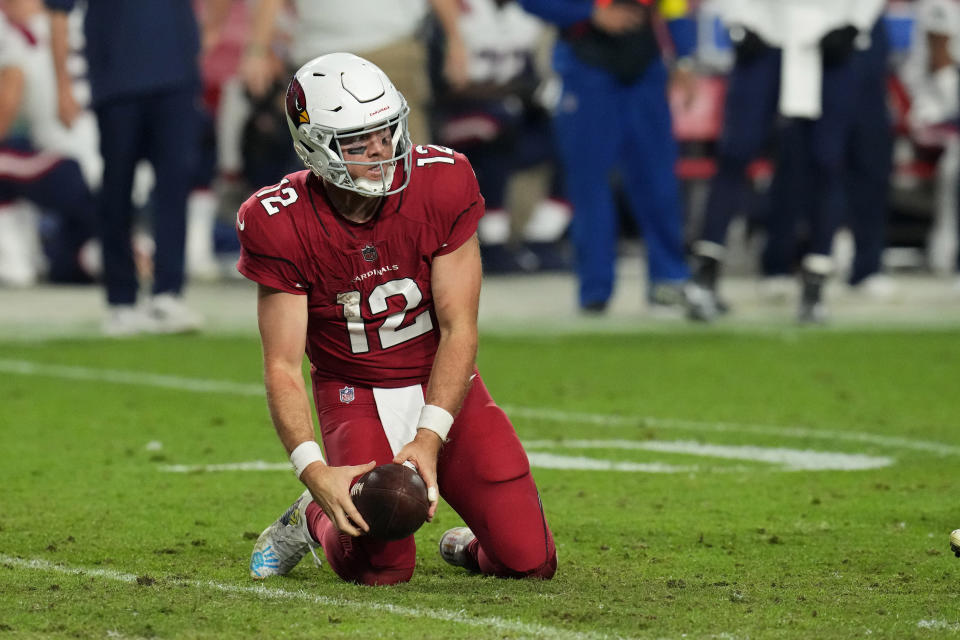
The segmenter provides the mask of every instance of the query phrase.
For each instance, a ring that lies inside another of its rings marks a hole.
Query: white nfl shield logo
[[[349,386],[339,389],[340,398],[340,402],[350,404],[355,398],[355,391],[353,387]]]

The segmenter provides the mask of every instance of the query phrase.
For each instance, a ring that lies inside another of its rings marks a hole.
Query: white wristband
[[[425,428],[434,432],[440,437],[442,441],[446,442],[448,434],[454,421],[454,417],[447,411],[441,407],[427,404],[422,408],[417,426],[417,429]]]
[[[296,447],[290,455],[290,460],[294,468],[298,480],[306,467],[316,461],[325,462],[320,446],[316,441],[305,441]]]

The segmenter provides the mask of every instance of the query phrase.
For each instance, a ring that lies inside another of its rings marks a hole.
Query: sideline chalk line
[[[512,418],[523,418],[555,422],[578,423],[606,427],[639,427],[722,433],[745,433],[802,439],[823,439],[871,444],[884,447],[912,450],[944,456],[960,456],[960,446],[931,441],[863,432],[854,432],[802,427],[747,424],[718,421],[701,421],[633,415],[598,414],[502,404],[501,408]],[[195,393],[219,393],[264,398],[263,384],[256,384],[145,373],[134,371],[39,363],[21,360],[0,359],[0,372],[7,373],[162,388]]]
[[[365,610],[412,618],[425,618],[475,627],[492,628],[502,632],[523,634],[529,636],[575,640],[603,640],[612,636],[591,632],[577,632],[539,624],[507,619],[497,616],[475,617],[463,611],[403,606],[380,602],[363,602],[341,598],[313,594],[303,590],[293,591],[259,585],[244,586],[207,580],[197,580],[161,577],[156,582],[208,590],[280,600],[298,600],[323,606],[359,610]],[[55,564],[43,559],[26,559],[0,554],[0,563],[11,565],[18,568],[72,575],[89,576],[126,583],[135,583],[138,577],[132,574],[104,569],[77,567]]]

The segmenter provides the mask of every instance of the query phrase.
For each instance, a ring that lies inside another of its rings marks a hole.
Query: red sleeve
[[[445,192],[451,201],[443,203],[450,215],[448,219],[449,228],[444,241],[434,255],[444,255],[455,251],[476,233],[479,221],[485,212],[485,202],[480,192],[478,183],[472,167],[466,157],[459,153],[454,154],[457,170],[451,178],[449,187]]]
[[[270,215],[255,194],[245,202],[238,210],[236,228],[241,247],[240,257],[237,264],[238,271],[247,278],[260,284],[289,293],[305,295],[310,285],[297,262],[297,249],[290,211],[284,207],[277,215]]]

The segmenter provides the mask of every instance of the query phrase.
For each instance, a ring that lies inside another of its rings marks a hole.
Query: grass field
[[[478,364],[490,390],[511,415],[528,450],[559,551],[560,569],[552,582],[528,582],[480,578],[443,564],[435,548],[442,531],[461,522],[446,504],[417,534],[419,564],[412,582],[392,589],[350,586],[304,560],[289,576],[254,585],[246,575],[252,541],[300,492],[270,425],[261,389],[259,345],[252,335],[153,338],[114,342],[95,339],[0,342],[0,637],[586,638],[960,638],[960,560],[948,552],[948,532],[960,526],[957,474],[960,464],[960,330],[727,331],[686,329],[611,335],[484,335]],[[261,470],[215,466],[255,461],[267,462]]]

